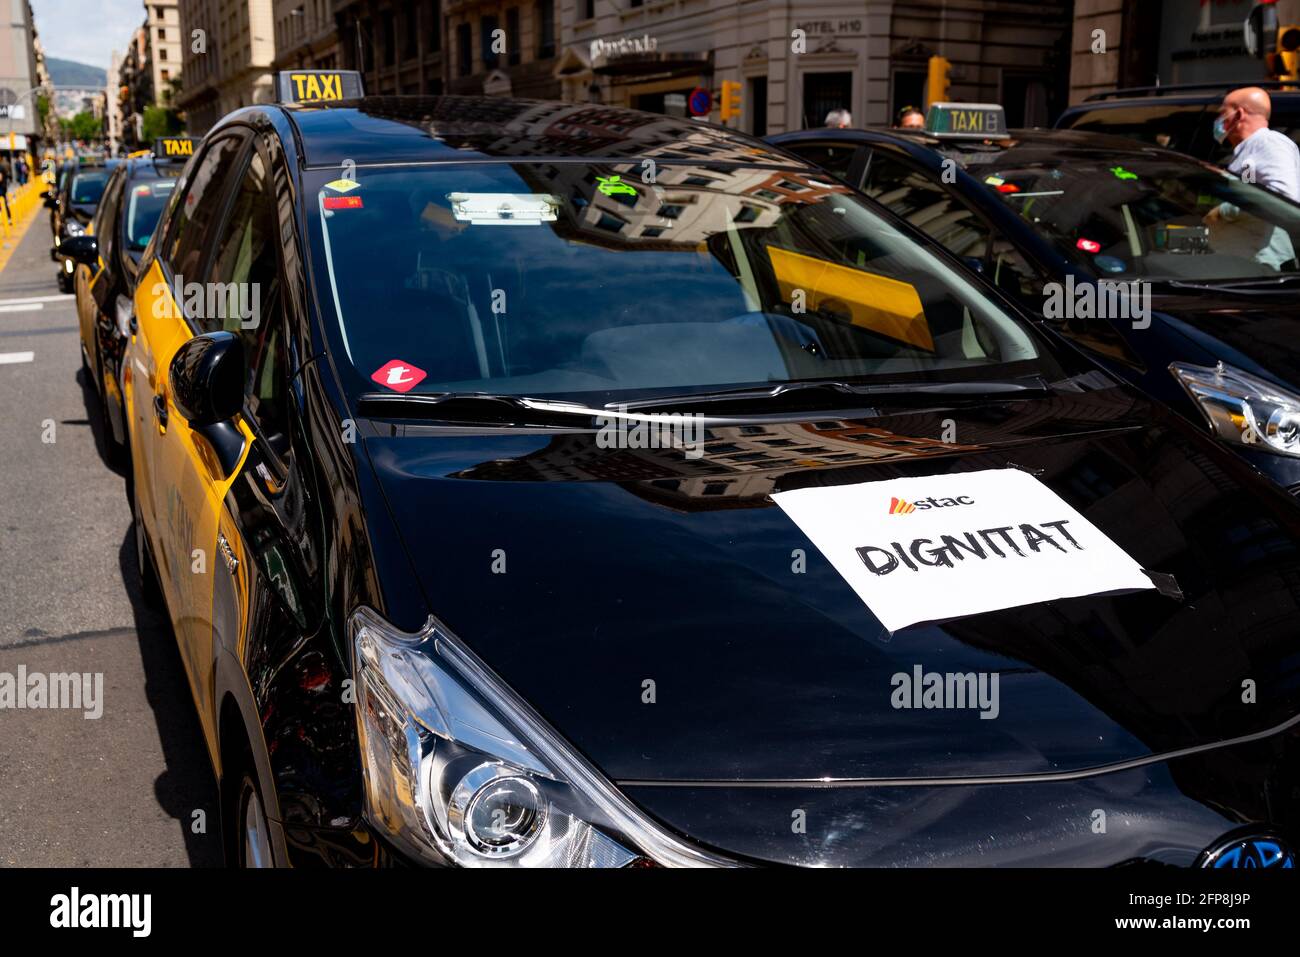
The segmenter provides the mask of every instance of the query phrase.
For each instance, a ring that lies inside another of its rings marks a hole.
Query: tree
[[[82,111],[75,115],[72,120],[60,119],[60,127],[66,137],[85,141],[102,139],[102,129],[101,122],[89,111]]]
[[[143,115],[143,131],[142,140],[146,143],[151,143],[159,137],[177,134],[182,131],[182,125],[176,111],[156,106],[150,106],[145,108]]]

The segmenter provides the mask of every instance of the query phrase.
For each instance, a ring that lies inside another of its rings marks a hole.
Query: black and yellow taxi
[[[1189,424],[1104,372],[939,245],[813,165],[720,126],[595,104],[474,97],[380,97],[249,106],[218,122],[191,160],[141,261],[123,373],[139,568],[168,610],[218,782],[227,850],[239,864],[424,864],[486,867],[789,864],[1103,865],[1120,863],[1293,865],[1300,691],[1292,679],[1300,598],[1300,520],[1295,503]],[[970,675],[966,703],[931,708],[928,672]],[[1093,830],[1099,805],[1114,823],[1103,840]]]
[[[68,239],[93,233],[93,221],[111,174],[121,161],[116,159],[101,159],[91,156],[85,156],[64,165],[58,184],[43,195],[43,202],[51,211],[52,245],[50,251],[50,258],[60,265],[55,279],[60,292],[69,293],[73,291],[73,275],[76,262],[61,251],[61,244]]]
[[[193,153],[195,141],[188,137],[163,137],[156,141],[152,150],[123,160],[110,175],[88,233],[64,240],[59,250],[66,259],[78,264],[73,275],[79,323],[83,366],[100,397],[100,407],[109,456],[115,460],[126,447],[126,429],[120,384],[121,359],[133,319],[132,302],[140,261],[186,161]]]
[[[925,129],[810,130],[772,135],[769,141],[820,165],[873,198],[962,258],[1102,365],[1199,425],[1260,473],[1296,494],[1300,491],[1300,349],[1293,325],[1300,319],[1300,204],[1189,155],[1119,136],[1073,130],[1008,130],[999,105],[934,104]]]

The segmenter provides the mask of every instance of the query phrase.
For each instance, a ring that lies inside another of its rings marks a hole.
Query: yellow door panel
[[[224,476],[207,440],[192,430],[173,400],[167,371],[177,350],[194,335],[164,279],[160,266],[155,261],[137,285],[135,299],[138,329],[132,343],[130,401],[135,432],[133,450],[144,455],[137,471],[141,509],[150,533],[158,574],[182,657],[210,747],[215,741],[215,728],[211,727],[213,575],[228,575],[225,553],[218,545],[219,520],[227,491],[242,467],[253,435],[245,423],[237,423],[245,442],[239,465],[229,477]]]

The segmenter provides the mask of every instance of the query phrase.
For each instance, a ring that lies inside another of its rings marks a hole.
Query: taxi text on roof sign
[[[160,137],[154,142],[153,155],[159,158],[187,158],[193,155],[194,151],[195,141],[188,137]]]
[[[927,115],[926,130],[933,135],[951,138],[974,138],[981,139],[1006,137],[1007,131],[1003,107],[997,104],[959,103],[942,102],[932,104]]]
[[[280,71],[277,75],[277,101],[287,103],[308,103],[357,98],[364,96],[361,73],[355,71],[321,70]]]

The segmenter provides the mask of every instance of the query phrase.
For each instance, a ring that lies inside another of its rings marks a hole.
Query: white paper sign
[[[1154,588],[1136,561],[1034,476],[1014,468],[897,479],[843,486],[808,488],[773,494],[773,499],[812,541],[891,633],[912,624],[940,621],[1061,598]]]

